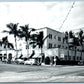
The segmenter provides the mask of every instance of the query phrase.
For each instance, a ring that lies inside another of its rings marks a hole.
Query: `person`
[[[54,65],[56,65],[56,56],[54,59]]]
[[[12,54],[9,54],[8,60],[8,64],[11,64],[12,56]]]

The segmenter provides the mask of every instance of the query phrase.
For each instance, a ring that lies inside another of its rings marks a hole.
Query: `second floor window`
[[[58,41],[61,41],[61,37],[58,37]]]
[[[58,48],[61,48],[61,45],[58,45]]]
[[[50,42],[48,48],[52,48],[52,44]]]
[[[52,34],[49,34],[49,39],[52,39]]]
[[[56,44],[54,44],[54,48],[56,48]]]

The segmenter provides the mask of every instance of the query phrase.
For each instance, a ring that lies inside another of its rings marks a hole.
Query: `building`
[[[56,56],[61,60],[65,60],[80,61],[80,60],[84,61],[84,56],[83,58],[84,52],[82,52],[82,57],[81,54],[81,46],[75,46],[77,47],[75,51],[75,47],[74,46],[70,48],[68,48],[68,44],[65,42],[67,41],[63,42],[63,38],[65,37],[65,34],[61,32],[57,31],[47,27],[45,27],[43,28],[37,29],[36,31],[32,31],[31,34],[33,37],[34,35],[34,39],[37,39],[37,36],[35,36],[40,34],[41,36],[38,38],[42,38],[42,36],[44,40],[45,38],[44,44],[42,50],[36,43],[36,47],[34,48],[33,49],[33,44],[31,45],[29,44],[29,47],[27,52],[27,48],[25,40],[23,38],[23,42],[22,40],[20,40],[17,42],[18,46],[17,46],[19,51],[18,52],[18,56],[19,58],[21,54],[23,54],[23,58],[26,57],[28,58],[29,57],[37,60],[38,58],[39,60],[49,58],[51,62],[52,60],[52,63],[55,58],[56,60]],[[12,59],[13,61],[16,57],[16,51],[12,49],[7,47],[7,48],[3,45],[5,44],[1,44],[0,47],[0,59],[3,60],[8,59],[10,54],[12,55]],[[34,40],[29,39],[28,43],[29,41],[29,43],[31,42]],[[28,51],[28,55],[27,53]]]
[[[45,55],[45,58],[48,57],[51,59],[56,58],[56,56],[62,60],[70,60],[77,61],[84,60],[84,56],[83,58],[84,53],[82,51],[82,58],[81,55],[81,46],[77,46],[76,50],[75,51],[74,46],[68,50],[68,45],[65,41],[63,44],[63,39],[65,36],[65,34],[61,32],[51,29],[47,27],[42,28],[35,30],[37,31],[32,32],[32,36],[33,34],[37,34],[42,33],[44,38],[48,35],[50,36],[45,40],[42,51]],[[38,46],[37,46],[34,50],[30,44],[30,46],[29,50],[31,54],[32,52],[32,48],[35,52],[35,55],[32,57],[36,57],[34,56],[39,57],[40,56],[41,50]],[[68,55],[69,52],[69,57]]]
[[[16,50],[14,49],[12,44],[10,43],[7,44],[7,45],[2,42],[2,40],[0,40],[0,60],[4,62],[5,61],[7,61],[11,56],[12,59],[10,60],[14,61],[16,57]],[[22,55],[21,54],[21,51],[19,49],[18,51],[18,56]]]

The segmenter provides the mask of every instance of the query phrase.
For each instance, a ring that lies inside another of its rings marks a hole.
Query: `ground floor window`
[[[4,54],[4,59],[6,59],[7,58],[7,54]]]
[[[73,56],[73,60],[75,60],[75,56]]]
[[[0,59],[2,62],[2,54],[0,54]]]
[[[69,56],[69,60],[71,60],[71,56]]]
[[[64,59],[67,60],[67,55],[65,55]]]

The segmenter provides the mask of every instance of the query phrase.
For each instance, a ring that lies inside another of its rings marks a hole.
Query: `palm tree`
[[[7,36],[2,38],[2,43],[4,44],[4,48],[6,48],[6,56],[7,58],[7,53],[8,41],[8,37]]]
[[[40,49],[41,47],[41,53],[43,53],[42,49],[45,41],[49,36],[48,34],[45,38],[44,38],[42,34],[40,33],[41,34],[36,34],[38,35],[34,34],[36,35],[37,39],[34,39],[34,37],[32,37],[33,42],[30,42],[31,46],[33,43],[33,48],[36,48],[34,47],[39,46]]]
[[[18,28],[17,30],[18,24],[19,23],[16,24],[12,23],[8,23],[10,24],[7,24],[7,26],[9,29],[9,31],[5,30],[2,32],[6,33],[13,34],[15,39],[15,43],[16,51],[16,60],[18,55],[17,46],[17,39],[16,38],[18,34]]]
[[[29,50],[28,52],[29,46],[29,40],[31,37],[30,33],[32,32],[30,31],[35,31],[35,29],[33,28],[29,28],[29,23],[28,25],[22,26],[20,26],[21,29],[19,31],[19,35],[17,35],[21,38],[25,38],[25,39],[27,46],[27,55],[29,58]]]
[[[7,35],[6,37],[3,37],[2,40],[2,44],[4,44],[4,48],[6,48],[6,57],[7,55],[7,49],[10,48],[14,49],[14,47],[12,43],[9,43]]]
[[[77,47],[78,45],[79,47],[79,38],[75,36],[73,32],[71,30],[69,33],[69,36],[72,40],[71,44],[70,42],[71,46],[72,47],[73,47],[75,51],[75,56],[74,54],[75,58],[75,61],[77,61],[76,53]]]
[[[74,45],[75,51],[75,58],[76,56],[76,45],[75,41],[77,41],[77,39],[75,37],[73,32],[71,31],[70,30],[68,34],[67,30],[65,33],[65,37],[63,38],[63,42],[64,44],[65,39],[68,46],[68,61],[69,59],[69,51],[70,47],[73,47]]]
[[[44,38],[42,33],[40,33],[37,38],[37,44],[39,47],[40,49],[41,47],[41,54],[43,53],[43,49],[42,51],[43,47],[45,40],[50,36],[48,35]]]
[[[75,58],[75,62],[77,60],[76,53],[77,48],[78,44],[78,38],[76,37],[74,37],[74,44],[75,56],[74,54]]]
[[[43,48],[43,46],[45,41],[49,36],[48,34],[45,38],[43,35],[43,32],[40,32],[40,33],[36,35],[35,33],[32,38],[33,42],[30,42],[30,45],[34,45],[33,46],[34,49],[37,45],[41,50],[41,54],[44,59]],[[36,38],[36,40],[34,36],[38,37]],[[43,62],[44,62],[43,58],[42,61]]]
[[[65,40],[68,46],[68,59],[69,57],[69,42],[68,44],[69,35],[67,31],[65,33],[65,37],[63,39],[63,44]]]
[[[8,37],[7,36],[2,38],[2,43],[4,44],[5,48],[9,48],[12,49],[10,48],[14,49],[14,48],[13,44],[8,41]]]
[[[71,30],[69,33],[69,39],[73,39],[68,43],[72,46],[69,47],[73,47],[75,51],[75,56],[74,54],[75,58],[75,62],[77,57],[76,56],[77,45],[78,47],[79,43],[78,45],[78,39]]]
[[[78,34],[79,42],[82,49],[81,52],[81,58],[82,60],[82,56],[83,46],[83,38],[84,40],[83,30],[80,29],[80,30]]]

